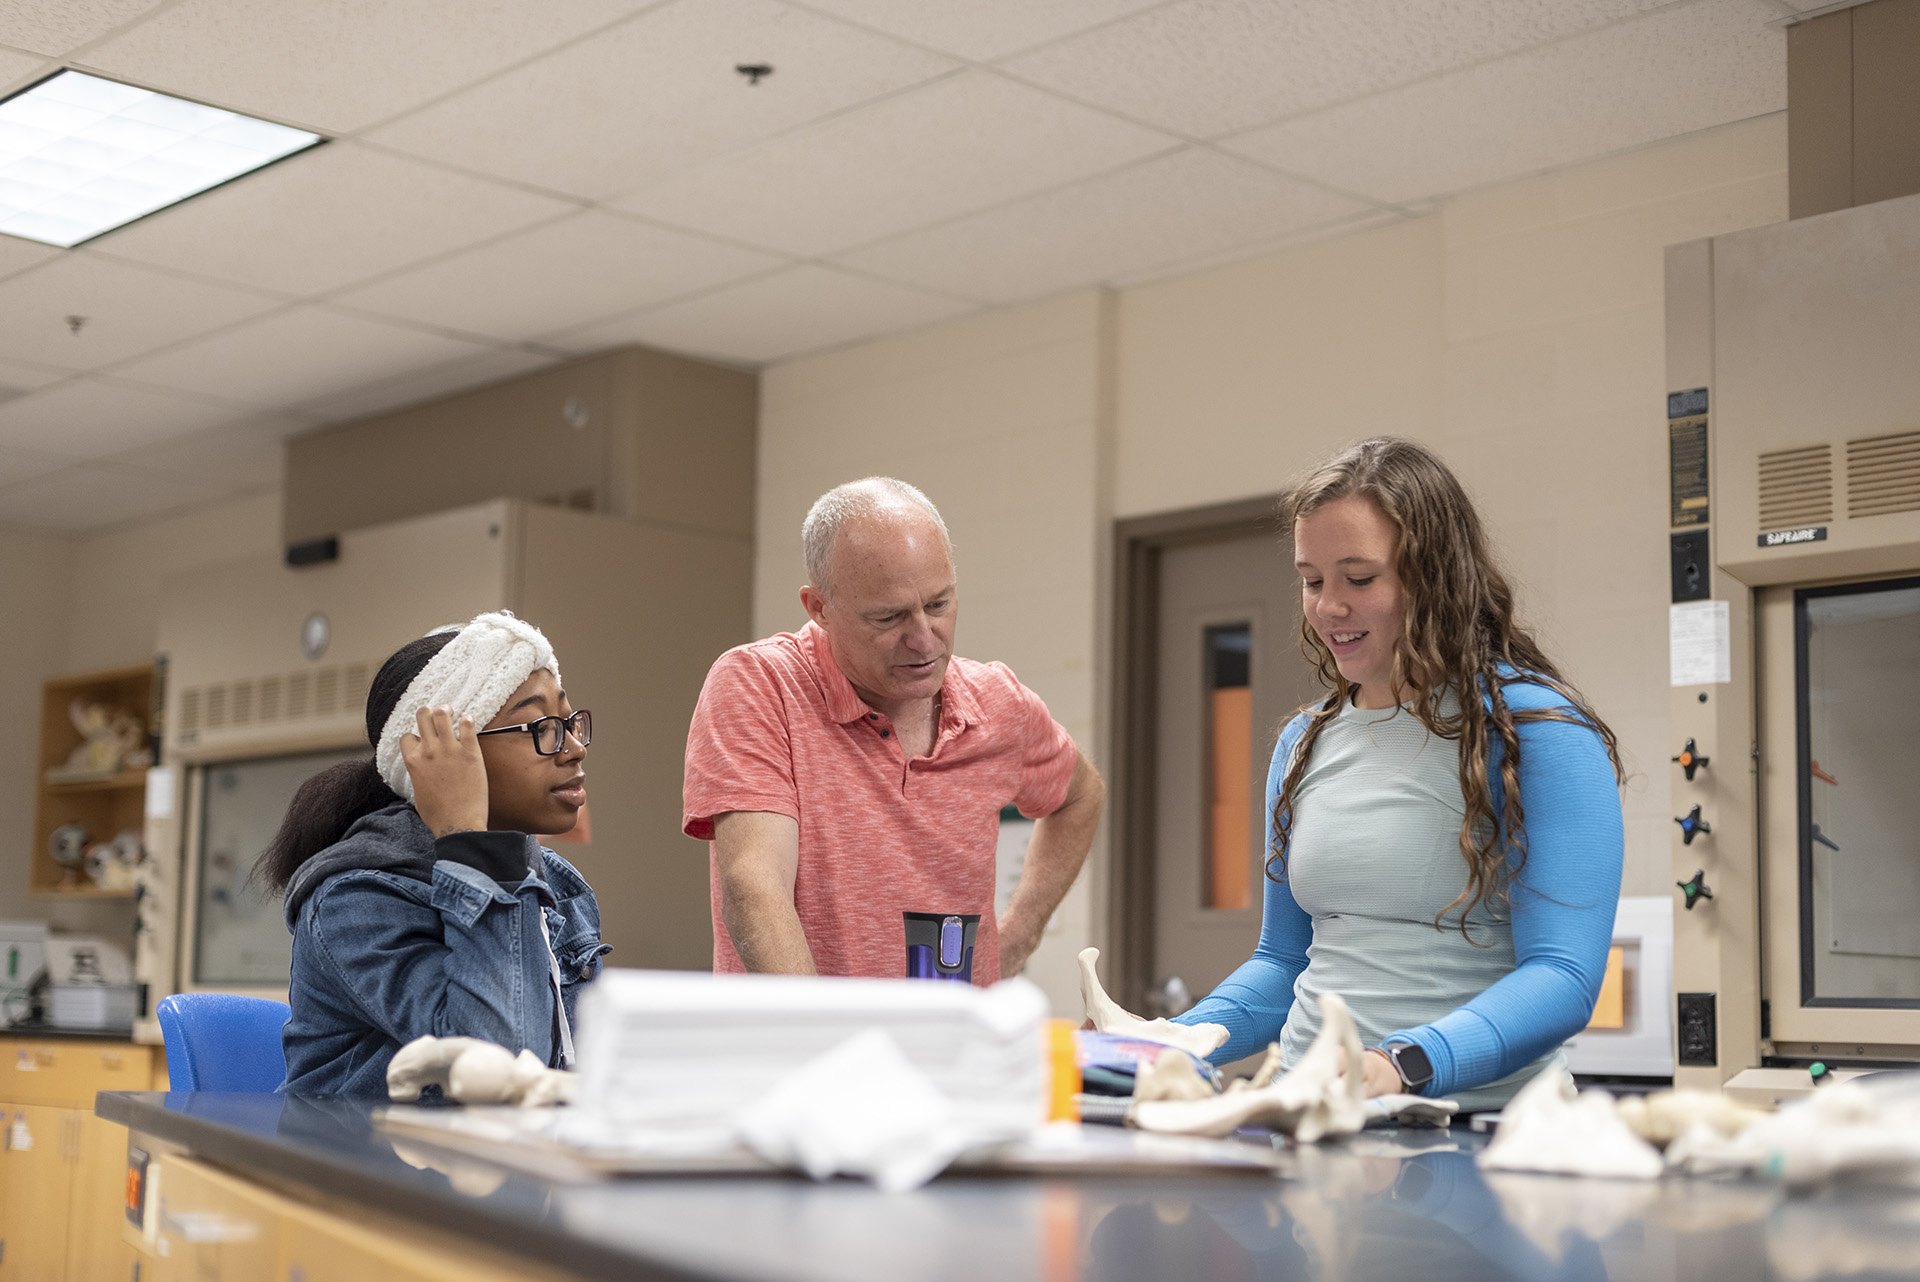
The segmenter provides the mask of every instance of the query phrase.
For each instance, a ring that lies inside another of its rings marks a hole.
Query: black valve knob
[[[1698,900],[1715,898],[1704,881],[1704,869],[1697,871],[1689,881],[1675,883],[1685,895],[1685,908],[1690,911],[1694,908]]]
[[[1682,828],[1684,845],[1690,846],[1696,835],[1711,834],[1711,825],[1702,817],[1700,804],[1695,804],[1685,816],[1676,817],[1674,821]]]
[[[1694,780],[1696,770],[1709,766],[1709,758],[1697,752],[1695,738],[1688,737],[1680,754],[1672,758],[1673,762],[1682,766],[1686,780],[1690,782]]]

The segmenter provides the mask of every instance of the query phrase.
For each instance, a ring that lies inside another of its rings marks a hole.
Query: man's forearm
[[[751,889],[722,886],[722,921],[746,971],[754,973],[817,974],[805,933],[793,904],[780,894]]]

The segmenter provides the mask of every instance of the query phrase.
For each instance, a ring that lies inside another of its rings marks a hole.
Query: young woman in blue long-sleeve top
[[[1303,647],[1331,694],[1284,727],[1267,782],[1269,856],[1262,935],[1254,956],[1179,1021],[1223,1025],[1232,1036],[1212,1057],[1226,1063],[1279,1040],[1290,1066],[1319,1032],[1321,995],[1338,992],[1350,1005],[1364,1041],[1367,1094],[1406,1092],[1457,1099],[1465,1110],[1497,1107],[1558,1055],[1561,1044],[1589,1022],[1609,950],[1624,853],[1615,737],[1514,617],[1514,594],[1492,557],[1479,519],[1458,480],[1432,452],[1404,440],[1376,439],[1354,446],[1317,469],[1285,499],[1302,587]]]

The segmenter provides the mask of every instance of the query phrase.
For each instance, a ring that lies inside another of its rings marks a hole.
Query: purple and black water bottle
[[[945,980],[970,983],[979,914],[952,914],[905,912],[903,916],[906,945],[906,977]]]

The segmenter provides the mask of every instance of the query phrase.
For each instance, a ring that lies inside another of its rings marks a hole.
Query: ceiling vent
[[[1758,458],[1760,531],[1764,532],[1818,524],[1832,520],[1833,509],[1833,474],[1830,444],[1761,453]]]
[[[1920,430],[1865,438],[1846,442],[1848,517],[1855,518],[1920,510]]]

